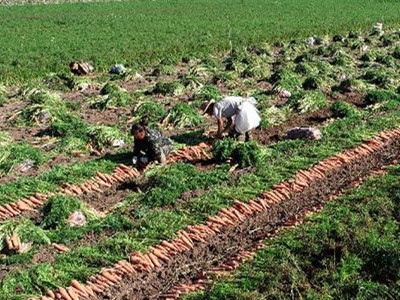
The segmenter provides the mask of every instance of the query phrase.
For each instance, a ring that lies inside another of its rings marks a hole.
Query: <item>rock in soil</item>
[[[310,127],[297,127],[291,129],[287,131],[285,135],[285,139],[292,139],[290,140],[297,139],[303,139],[318,140],[322,139],[322,134],[319,129],[314,128]]]

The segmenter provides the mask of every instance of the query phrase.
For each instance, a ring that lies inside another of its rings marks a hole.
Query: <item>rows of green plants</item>
[[[306,218],[306,222],[298,227],[281,232],[278,236],[264,242],[265,248],[257,252],[255,259],[245,264],[229,278],[216,282],[209,291],[183,297],[188,300],[215,299],[221,300],[234,299],[252,300],[257,299],[396,299],[400,297],[399,278],[400,233],[399,200],[400,166],[390,167],[389,174],[377,175],[367,179],[362,185],[349,191],[346,195],[326,204],[322,212]]]
[[[1,294],[8,299],[21,299],[28,295],[38,295],[46,289],[68,284],[73,277],[82,280],[98,271],[104,266],[126,257],[132,251],[142,251],[161,240],[173,237],[176,231],[188,225],[204,221],[206,217],[217,212],[221,208],[231,205],[234,199],[247,201],[274,184],[294,174],[297,170],[309,167],[315,162],[360,143],[365,139],[385,129],[399,126],[400,107],[398,101],[390,100],[382,103],[378,108],[372,108],[356,115],[352,115],[336,121],[323,128],[324,139],[320,141],[283,141],[268,147],[262,147],[262,157],[261,164],[250,172],[233,179],[227,173],[228,166],[222,166],[212,171],[195,171],[191,165],[176,165],[154,170],[147,175],[149,182],[143,184],[143,194],[130,194],[122,205],[104,218],[91,215],[80,199],[66,197],[50,199],[44,210],[44,217],[39,224],[34,224],[29,221],[18,221],[7,223],[10,228],[15,228],[19,223],[28,224],[31,231],[39,231],[45,234],[50,241],[73,245],[80,242],[89,233],[97,233],[96,241],[76,247],[69,253],[56,255],[53,263],[40,263],[33,266],[30,262],[34,252],[2,258],[5,264],[24,263],[24,268],[19,268],[7,274],[0,285]],[[76,229],[66,226],[65,220],[69,213],[77,209],[86,212],[90,221],[87,225]],[[206,188],[206,194],[182,201],[182,193],[195,187]],[[35,249],[46,243],[38,237],[34,244]],[[18,295],[14,294],[16,290],[23,291]],[[169,181],[176,177],[177,181]]]
[[[13,7],[0,6],[0,16],[2,23],[0,30],[0,80],[5,83],[20,82],[26,79],[40,78],[49,73],[65,69],[71,60],[80,59],[91,61],[100,71],[107,70],[115,62],[138,68],[152,64],[165,57],[180,59],[187,55],[200,57],[206,53],[213,53],[251,44],[259,44],[266,41],[286,40],[331,32],[365,29],[377,21],[383,21],[392,25],[398,23],[399,2],[395,1],[336,1],[330,0],[322,2],[315,0],[299,1],[285,0],[276,2],[271,0],[266,1],[256,0],[246,1],[236,0],[227,2],[223,0],[212,1],[206,0],[184,1],[140,1],[92,3]]]
[[[312,112],[330,106],[328,98],[340,94],[363,97],[362,106],[370,105],[385,99],[395,99],[399,92],[399,75],[396,71],[400,63],[399,34],[396,30],[383,32],[376,28],[363,34],[352,31],[345,35],[337,35],[333,37],[314,37],[311,45],[304,41],[293,41],[288,44],[271,46],[267,45],[240,50],[234,50],[222,57],[210,57],[200,60],[188,60],[184,74],[177,74],[175,60],[165,59],[152,69],[151,74],[146,75],[146,79],[157,84],[150,83],[132,93],[121,87],[127,81],[134,80],[130,71],[121,76],[110,76],[96,78],[56,74],[47,76],[42,83],[42,88],[32,88],[23,86],[16,95],[8,95],[5,88],[0,89],[0,103],[24,100],[25,105],[9,119],[13,126],[47,126],[47,134],[55,138],[53,142],[57,145],[51,155],[42,155],[48,159],[59,153],[86,153],[88,141],[98,148],[108,146],[117,140],[131,141],[126,133],[126,126],[109,126],[88,124],[80,117],[80,113],[87,105],[91,109],[102,110],[106,119],[109,108],[131,107],[132,122],[146,119],[150,127],[196,128],[204,126],[204,118],[200,113],[206,102],[212,99],[218,99],[223,95],[215,83],[220,82],[230,90],[232,95],[253,95],[258,100],[262,118],[262,128],[280,124],[298,114]],[[1,173],[5,174],[25,159],[33,159],[38,164],[45,162],[45,158],[35,159],[42,152],[25,144],[13,145],[22,153],[15,156],[4,132],[2,139]],[[84,85],[101,86],[100,93],[83,99],[83,103],[64,99],[59,93],[67,93]],[[285,103],[278,107],[274,105],[274,101],[288,91],[289,95]],[[274,84],[271,89],[264,90],[256,87],[259,81]],[[174,98],[182,94],[188,95],[186,101],[174,102]],[[165,81],[165,76],[172,76],[176,79]],[[337,105],[336,110],[344,109]],[[127,122],[121,119],[118,123]],[[158,100],[161,94],[163,100]]]

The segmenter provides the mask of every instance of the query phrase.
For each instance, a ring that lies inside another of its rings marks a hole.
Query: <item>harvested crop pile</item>
[[[225,162],[230,160],[233,163],[238,164],[241,168],[253,166],[260,166],[263,162],[263,154],[261,149],[254,141],[244,143],[236,141],[232,139],[226,139],[215,142],[213,146],[213,153],[214,157],[217,162]]]

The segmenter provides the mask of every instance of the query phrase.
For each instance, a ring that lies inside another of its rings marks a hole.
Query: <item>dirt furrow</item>
[[[161,299],[166,299],[175,300],[186,294],[208,289],[212,288],[212,284],[215,278],[218,280],[231,276],[234,270],[238,269],[244,263],[253,259],[259,249],[263,248],[263,242],[267,239],[272,238],[283,230],[292,228],[301,225],[304,221],[305,217],[323,210],[323,205],[319,205],[310,210],[303,210],[298,214],[289,218],[273,231],[269,234],[267,238],[261,240],[254,243],[250,248],[242,250],[234,254],[226,260],[222,262],[218,262],[204,272],[200,272],[193,278],[187,281],[181,282],[173,287],[165,293],[158,297]],[[366,178],[376,175],[387,174],[387,167],[397,164],[399,157],[390,164],[378,169],[373,170],[372,172],[354,181],[345,189],[331,195],[328,200],[333,201],[355,187],[360,185]]]
[[[135,253],[130,255],[129,260],[120,261],[112,267],[102,270],[98,275],[88,278],[85,284],[81,284],[77,287],[75,282],[67,290],[62,288],[48,294],[55,299],[69,299],[68,292],[81,299],[91,294],[98,299],[155,299],[159,297],[179,282],[192,279],[197,272],[210,268],[214,262],[226,260],[231,254],[250,247],[256,242],[271,234],[282,222],[286,222],[303,210],[310,210],[328,200],[331,195],[349,186],[353,181],[366,175],[376,168],[390,163],[400,152],[400,128],[383,132],[378,136],[357,147],[321,161],[308,170],[300,171],[291,179],[280,183],[274,186],[273,190],[262,194],[256,199],[247,203],[236,201],[230,209],[222,209],[218,215],[209,217],[206,223],[187,227],[186,230],[179,231],[176,239],[169,241],[163,241],[145,254]]]

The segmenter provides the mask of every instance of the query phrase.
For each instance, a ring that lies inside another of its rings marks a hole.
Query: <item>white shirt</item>
[[[251,97],[250,98],[246,98],[235,96],[229,96],[224,98],[220,101],[214,105],[214,109],[213,112],[214,116],[218,119],[222,117],[226,118],[230,118],[234,116],[237,112],[241,104],[245,101],[255,101],[255,99]]]

